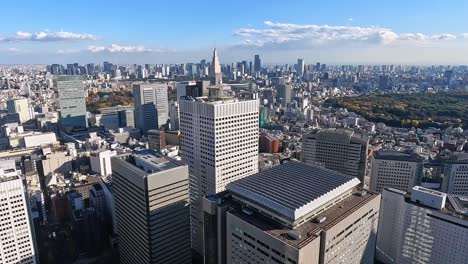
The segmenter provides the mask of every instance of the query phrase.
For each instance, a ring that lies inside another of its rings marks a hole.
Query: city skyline
[[[169,3],[154,3],[143,1],[134,6],[105,1],[93,3],[86,1],[72,8],[64,4],[56,4],[51,1],[29,2],[29,8],[25,9],[12,3],[4,3],[4,14],[0,20],[0,62],[4,64],[40,64],[77,62],[81,63],[111,61],[119,64],[142,63],[173,63],[196,62],[205,59],[214,46],[223,55],[219,57],[221,64],[247,59],[252,61],[255,54],[260,54],[263,64],[294,64],[297,58],[304,58],[306,63],[322,62],[329,64],[419,64],[423,65],[438,64],[468,64],[468,60],[458,55],[468,52],[468,31],[462,27],[468,19],[462,15],[468,4],[462,1],[448,5],[442,1],[433,1],[430,6],[398,1],[377,4],[370,1],[360,1],[356,3],[329,2],[325,3],[308,3],[304,1],[291,1],[288,6],[272,5],[261,1],[253,3],[240,1],[230,7],[218,7],[209,1],[185,2],[175,8]],[[48,12],[37,12],[44,9]]]

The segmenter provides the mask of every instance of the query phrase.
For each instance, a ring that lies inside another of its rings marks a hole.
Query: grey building
[[[55,77],[56,87],[58,93],[59,105],[59,121],[62,128],[76,128],[81,129],[87,127],[86,106],[85,99],[85,94],[82,76],[67,76],[64,75]]]
[[[289,84],[279,84],[275,86],[276,90],[276,95],[277,101],[281,102],[284,104],[282,105],[287,105],[291,100],[291,85]]]
[[[443,174],[442,191],[452,194],[464,195],[468,196],[468,153],[457,153],[443,163]]]
[[[158,129],[168,121],[168,103],[167,84],[163,83],[154,83],[150,84],[133,84],[135,127],[140,129],[144,134],[151,129]]]
[[[143,264],[152,263],[191,263],[190,236],[188,176],[188,167],[180,162],[161,156],[155,152],[149,150],[133,154],[124,154],[112,158],[113,184],[118,237],[121,263]]]
[[[358,189],[359,180],[319,166],[290,162],[228,184],[225,192],[209,196],[203,199],[204,219],[204,247],[206,264],[247,263],[373,263],[380,204],[380,194]]]
[[[255,55],[254,58],[254,71],[256,72],[260,72],[261,70],[261,60],[259,55]]]
[[[366,172],[368,145],[369,139],[367,135],[361,134],[348,129],[339,129],[331,128],[312,132],[312,133],[303,135],[302,148],[302,160],[306,163],[319,163],[326,167],[359,179],[363,183]]]
[[[106,130],[112,129],[115,130],[122,127],[135,127],[134,116],[134,107],[130,105],[131,106],[120,106],[103,108],[99,109],[101,114],[100,124],[105,127]]]

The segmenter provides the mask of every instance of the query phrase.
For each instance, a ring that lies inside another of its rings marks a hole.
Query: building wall
[[[465,249],[468,242],[468,221],[440,213],[439,211],[430,209],[405,201],[403,194],[392,191],[384,190],[382,196],[381,214],[379,223],[376,254],[376,259],[386,264],[396,263],[400,264],[413,263],[465,263],[468,258],[468,251]]]
[[[363,182],[365,171],[367,152],[367,147],[357,143],[347,143],[317,140],[309,135],[303,135],[303,146],[302,150],[303,154],[303,161],[307,163],[312,163],[319,162],[327,168],[332,169],[351,176],[356,177]]]
[[[444,177],[442,187],[442,191],[446,193],[464,195],[468,195],[468,165],[466,162],[465,164],[461,163],[460,164],[454,163],[449,163],[444,165]]]
[[[64,127],[69,127],[86,128],[87,126],[86,110],[84,88],[83,81],[81,76],[57,76],[56,79],[59,102],[60,109],[59,113],[61,126]]]
[[[403,161],[389,160],[377,159],[373,158],[372,163],[370,189],[378,192],[382,192],[384,188],[393,188],[398,189],[404,191],[410,192],[413,187],[419,183],[422,172],[422,163],[409,161]]]
[[[121,263],[191,263],[189,211],[188,198],[188,166],[181,166],[147,175],[144,171],[115,156],[112,161],[117,228],[119,240]]]
[[[377,196],[349,215],[344,217],[338,222],[330,228],[325,227],[326,231],[322,232],[321,239],[321,248],[320,252],[321,258],[321,263],[366,263],[370,264],[374,263],[374,256],[377,232],[379,216],[380,196]]]
[[[217,193],[223,191],[228,183],[256,173],[258,172],[258,114],[259,104],[258,100],[236,102],[232,101],[220,102],[216,104],[184,100],[180,100],[180,123],[181,141],[180,148],[183,160],[189,165],[191,198],[192,246],[197,252],[202,253],[202,218],[201,201],[203,196]]]
[[[31,264],[36,263],[36,259],[31,225],[29,219],[29,211],[26,203],[28,202],[26,199],[21,179],[17,178],[15,179],[0,179],[0,223],[2,231],[0,234],[0,263],[9,264]]]

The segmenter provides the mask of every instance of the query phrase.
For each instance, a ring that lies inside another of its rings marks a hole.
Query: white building
[[[259,120],[259,100],[240,101],[232,98],[208,98],[204,97],[190,100],[180,100],[180,125],[181,141],[180,148],[183,160],[189,165],[192,233],[192,246],[198,253],[202,254],[202,238],[201,234],[202,224],[202,216],[201,203],[203,196],[214,194],[225,190],[227,184],[258,172],[258,142]]]
[[[158,129],[168,121],[168,101],[167,84],[159,83],[148,84],[142,83],[133,85],[133,91],[135,103],[134,104],[134,115],[135,127],[140,129],[144,134],[151,129]]]
[[[427,263],[441,264],[446,263],[466,263],[468,256],[467,246],[468,242],[468,210],[467,205],[468,197],[455,196],[417,186],[412,189],[411,195],[399,190],[389,188],[384,190],[382,194],[376,252],[376,259],[386,264]]]
[[[0,237],[0,263],[7,264],[32,264],[36,263],[35,250],[31,225],[29,217],[29,211],[22,181],[18,175],[19,173],[13,168],[8,169],[0,169],[0,224],[1,228]]]
[[[19,121],[22,123],[29,121],[33,116],[32,108],[30,106],[27,98],[17,98],[15,99],[11,99],[7,101],[7,109],[8,113],[14,113],[18,114],[19,118]]]
[[[452,194],[468,195],[468,154],[465,153],[461,154],[461,153],[456,155],[451,159],[445,162],[444,163],[444,169],[443,174],[444,174],[442,186],[442,191]]]
[[[384,188],[393,188],[404,191],[409,192],[411,191],[413,187],[420,184],[423,172],[423,160],[416,154],[411,154],[395,151],[382,150],[374,154],[372,161],[370,188],[372,191],[382,192]]]
[[[90,159],[91,170],[103,176],[107,176],[112,174],[111,159],[111,157],[116,156],[118,152],[111,150],[105,150],[107,151],[102,151],[94,153],[91,154]]]
[[[24,136],[21,141],[20,139],[20,144],[21,146],[26,148],[43,146],[58,143],[56,136],[56,134],[52,132],[47,132],[49,133],[33,133],[24,135]]]

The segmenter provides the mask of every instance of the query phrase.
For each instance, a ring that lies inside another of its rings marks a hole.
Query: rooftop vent
[[[324,223],[322,222],[326,221],[327,218],[324,216],[319,216],[321,217],[317,217],[315,220],[316,223]]]
[[[293,230],[289,230],[291,231],[287,231],[289,232],[286,234],[294,240],[300,240],[301,238],[301,234],[298,232]]]

